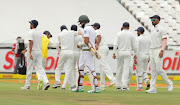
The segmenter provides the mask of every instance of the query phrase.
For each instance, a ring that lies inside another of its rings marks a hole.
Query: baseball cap
[[[39,26],[38,25],[38,21],[36,20],[32,20],[28,22],[33,25],[35,27]]]
[[[134,31],[141,31],[139,32],[144,33],[144,31],[145,31],[143,27],[140,27]]]
[[[63,25],[60,27],[61,31],[65,29],[66,29],[68,28],[64,25]]]
[[[124,22],[123,25],[123,27],[129,27],[130,26],[128,22]]]
[[[150,19],[155,18],[160,20],[161,19],[160,16],[156,15],[155,15],[151,17],[150,18]]]
[[[100,24],[99,23],[95,23],[91,26],[97,27],[98,30],[100,28]]]
[[[72,25],[71,28],[71,30],[77,31],[77,25]]]
[[[44,31],[43,35],[44,34],[49,34],[50,36],[51,37],[52,37],[51,33],[48,31]]]

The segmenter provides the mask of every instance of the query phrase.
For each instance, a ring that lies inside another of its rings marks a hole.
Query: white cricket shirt
[[[61,49],[62,50],[74,50],[74,32],[66,30],[65,28],[64,30],[61,30],[63,31],[59,34],[58,39]]]
[[[83,31],[84,37],[89,37],[89,40],[94,47],[95,47],[95,43],[96,33],[93,27],[88,24],[86,24],[84,30]],[[87,46],[82,47],[82,49],[88,49],[90,48],[86,45]]]
[[[137,49],[137,55],[146,54],[144,55],[149,55],[150,50],[151,42],[149,38],[143,34],[139,36],[136,40],[136,43],[137,47],[136,45]]]
[[[118,46],[118,50],[121,51],[131,51],[136,49],[135,42],[136,40],[134,35],[128,30],[124,30],[120,32],[119,32],[116,37],[114,42],[114,46],[116,46],[116,48],[113,48],[114,52],[115,53]]]
[[[82,41],[82,36],[77,34],[79,33],[76,31],[72,31],[74,34],[74,51],[81,51],[81,49],[77,48],[78,43]]]
[[[151,48],[158,48],[162,47],[163,39],[166,38],[167,38],[167,34],[163,27],[159,24],[154,27],[153,28],[151,34]]]
[[[31,29],[28,34],[28,40],[32,40],[33,41],[32,52],[33,50],[40,51],[42,50],[42,34],[36,29]]]
[[[95,30],[96,34],[96,36],[100,35],[101,37],[101,41],[99,45],[100,46],[107,45],[106,41],[105,40],[104,35],[103,35],[101,30],[97,29],[99,30]]]

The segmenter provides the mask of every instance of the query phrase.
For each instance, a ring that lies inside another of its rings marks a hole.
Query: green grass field
[[[144,92],[146,91],[139,92],[135,91],[136,87],[132,87],[131,86],[130,91],[117,91],[116,92],[115,87],[106,87],[106,91],[102,91],[99,95],[98,93],[91,94],[85,93],[87,92],[81,93],[74,93],[68,90],[60,90],[60,88],[56,89],[56,90],[51,88],[47,91],[41,91],[36,89],[37,85],[38,84],[32,83],[31,86],[31,90],[29,91],[24,91],[20,90],[20,87],[24,86],[24,83],[4,82],[0,82],[0,105],[180,105],[180,88],[174,88],[174,91],[170,93],[170,92],[167,91],[167,88],[157,88],[157,94],[148,94]],[[176,85],[180,85],[180,81],[173,81],[175,86]],[[91,89],[91,87],[89,86],[85,86],[84,89],[86,91]],[[156,83],[163,84],[165,83],[163,81],[159,81]],[[130,82],[135,84],[135,81]],[[51,86],[53,85],[52,83]]]

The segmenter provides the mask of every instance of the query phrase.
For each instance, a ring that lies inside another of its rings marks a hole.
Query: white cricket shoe
[[[157,93],[156,90],[157,89],[154,89],[150,88],[150,89],[145,92],[148,93]]]
[[[21,90],[30,90],[30,87],[24,86],[25,87],[21,87]]]
[[[45,83],[45,87],[44,85],[43,90],[49,90],[47,89],[51,86],[50,85],[48,82],[46,85]]]
[[[115,80],[111,81],[111,82],[109,86],[110,87],[111,87],[115,84]]]
[[[121,88],[121,91],[129,91],[128,88]]]
[[[87,91],[87,93],[95,93],[95,91],[94,90],[91,90]]]
[[[100,87],[101,92],[102,91],[105,91],[105,87]]]
[[[40,80],[39,79],[37,89],[40,90],[44,89],[43,88],[43,82],[44,81]]]
[[[60,87],[61,87],[61,86],[60,82],[56,82],[56,84],[51,87],[55,89]]]
[[[173,84],[172,82],[169,86],[168,84],[168,90],[169,92],[173,91]]]

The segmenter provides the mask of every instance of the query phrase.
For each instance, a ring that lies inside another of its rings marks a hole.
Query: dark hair
[[[71,30],[77,31],[77,25],[72,25],[71,28]]]
[[[64,25],[63,25],[60,27],[61,31],[65,29],[66,29],[68,28]]]
[[[18,36],[16,39],[16,40],[22,37]]]

